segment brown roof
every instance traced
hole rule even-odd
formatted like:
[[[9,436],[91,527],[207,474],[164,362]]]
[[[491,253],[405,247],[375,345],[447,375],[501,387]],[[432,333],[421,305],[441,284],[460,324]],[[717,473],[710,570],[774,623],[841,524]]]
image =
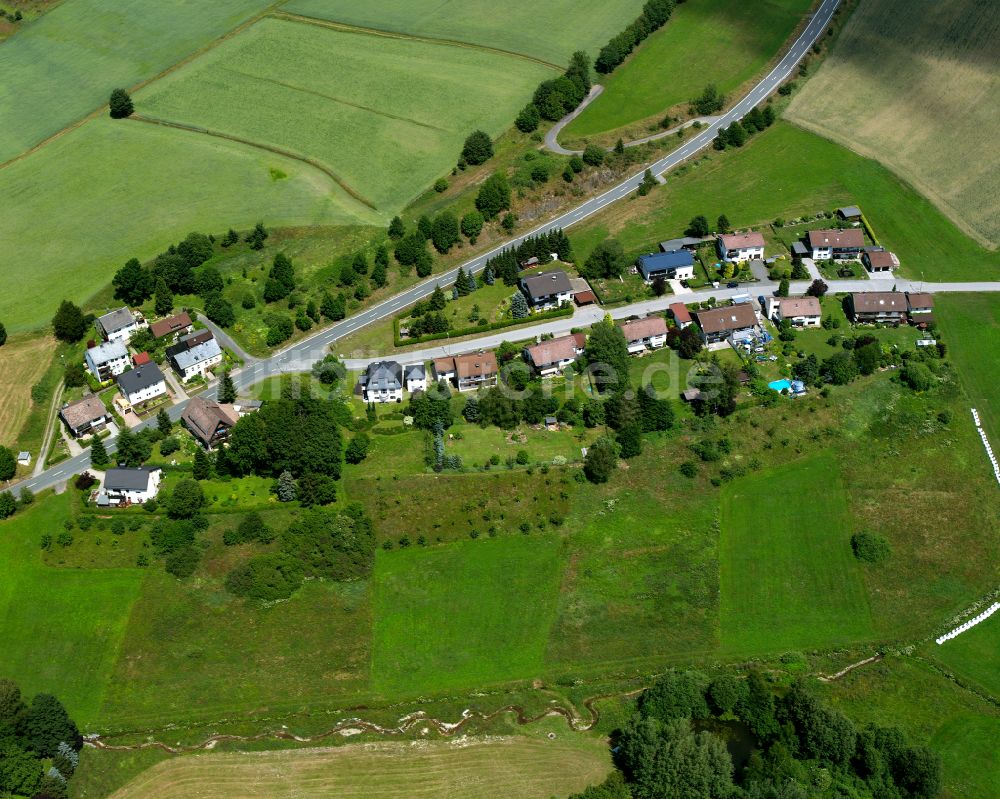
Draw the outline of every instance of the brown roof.
[[[232,405],[219,403],[196,395],[189,402],[182,415],[182,419],[189,430],[205,444],[210,444],[220,424],[231,427],[237,423],[238,414]]]
[[[581,291],[574,294],[574,300],[578,306],[596,303],[597,299],[596,294],[591,290],[584,290],[586,291]]]
[[[578,349],[583,350],[586,345],[586,338],[587,338],[585,333],[580,332],[572,334],[575,340]]]
[[[688,323],[692,321],[690,313],[686,305],[680,302],[670,303],[669,310],[678,323]]]
[[[572,360],[576,358],[578,344],[574,335],[567,335],[538,343],[526,348],[527,354],[534,366],[539,368],[565,360]]]
[[[456,375],[458,379],[467,379],[475,377],[483,378],[497,374],[498,368],[496,355],[491,351],[457,356],[454,359]]]
[[[435,359],[433,361],[433,369],[436,375],[440,375],[455,372],[454,358],[448,357]]]
[[[808,240],[811,247],[860,248],[864,246],[864,237],[860,228],[847,228],[842,230],[837,229],[823,230],[812,230],[808,232]]]
[[[756,315],[748,302],[727,307],[701,311],[696,311],[694,315],[699,325],[705,333],[717,333],[754,327],[757,323]]]
[[[97,395],[89,395],[81,399],[69,404],[61,410],[61,415],[68,425],[75,430],[79,429],[96,420],[109,415],[105,405]]]
[[[640,341],[655,336],[665,336],[667,332],[666,320],[661,316],[651,316],[643,319],[627,322],[621,325],[621,329],[627,341],[631,342]]]
[[[778,303],[781,313],[783,317],[808,316],[821,316],[821,308],[819,300],[815,297],[809,296],[804,297],[795,297],[781,298]]]
[[[872,313],[896,311],[901,312],[906,312],[908,308],[906,295],[896,292],[866,292],[851,294],[853,309],[860,313]]]
[[[892,252],[884,250],[873,250],[866,253],[869,263],[872,268],[892,268],[897,265],[895,257]]]
[[[909,293],[907,296],[908,306],[910,310],[917,309],[929,309],[934,307],[934,299],[932,294],[928,293]]]
[[[186,328],[192,325],[192,320],[187,312],[181,313],[150,324],[150,329],[154,338],[158,339]]]
[[[151,358],[148,352],[143,351],[133,356],[133,364],[136,366],[147,364],[151,362]]]
[[[765,242],[762,234],[755,232],[749,232],[740,234],[727,234],[720,237],[723,244],[726,250],[742,249],[754,247],[765,247]]]

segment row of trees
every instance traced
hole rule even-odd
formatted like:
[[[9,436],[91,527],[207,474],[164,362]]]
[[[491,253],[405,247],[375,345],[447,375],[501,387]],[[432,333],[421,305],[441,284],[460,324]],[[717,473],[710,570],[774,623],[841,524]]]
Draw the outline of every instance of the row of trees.
[[[713,142],[714,150],[725,150],[727,146],[742,147],[748,139],[756,133],[764,130],[772,125],[776,118],[772,105],[768,104],[762,108],[758,107],[753,108],[743,119],[732,122],[727,128],[720,130]]]
[[[603,74],[609,74],[630,55],[634,48],[668,21],[675,7],[674,0],[647,0],[642,12],[625,30],[613,37],[600,51],[595,63],[596,71]]]
[[[487,260],[486,267],[496,277],[501,279],[507,285],[516,285],[520,276],[521,264],[532,258],[537,258],[543,262],[549,259],[551,253],[555,253],[561,261],[569,261],[572,257],[572,248],[569,237],[559,228],[529,237],[515,247],[508,248]]]
[[[558,78],[543,81],[536,89],[530,102],[521,110],[515,121],[516,128],[525,133],[530,133],[536,130],[542,119],[556,121],[577,107],[588,94],[591,87],[591,64],[589,56],[580,50],[572,54],[567,71]]]

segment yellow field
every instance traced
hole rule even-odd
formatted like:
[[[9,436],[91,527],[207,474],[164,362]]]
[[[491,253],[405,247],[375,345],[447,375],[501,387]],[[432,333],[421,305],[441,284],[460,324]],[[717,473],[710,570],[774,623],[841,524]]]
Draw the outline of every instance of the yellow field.
[[[1000,72],[997,68],[997,43],[1000,32],[1000,18],[995,4],[974,0],[941,0],[935,3],[906,0],[865,0],[855,11],[826,62],[793,100],[786,115],[794,122],[886,164],[934,202],[964,230],[986,246],[1000,245],[1000,161],[995,157],[997,133],[1000,128]]]
[[[12,336],[0,350],[0,436],[0,445],[10,446],[14,443],[31,407],[31,387],[40,379],[47,369],[57,342],[51,337],[16,337]]]
[[[459,796],[465,799],[495,799],[543,799],[567,796],[603,779],[612,768],[604,741],[567,732],[558,732],[556,740],[517,737],[428,742],[359,744],[332,748],[182,756],[156,764],[113,795],[112,799],[233,799],[270,799],[322,797],[384,799]]]

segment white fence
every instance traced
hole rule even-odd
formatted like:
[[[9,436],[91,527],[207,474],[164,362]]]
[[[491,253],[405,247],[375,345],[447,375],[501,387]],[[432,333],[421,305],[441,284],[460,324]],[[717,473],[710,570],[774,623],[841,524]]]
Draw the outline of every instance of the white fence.
[[[992,466],[996,480],[1000,484],[1000,465],[988,439],[985,431],[981,424],[980,418],[976,409],[972,408],[971,410],[975,425],[986,450]]]
[[[936,639],[936,643],[940,645],[988,618],[1000,609],[1000,601],[993,604],[980,614]]]

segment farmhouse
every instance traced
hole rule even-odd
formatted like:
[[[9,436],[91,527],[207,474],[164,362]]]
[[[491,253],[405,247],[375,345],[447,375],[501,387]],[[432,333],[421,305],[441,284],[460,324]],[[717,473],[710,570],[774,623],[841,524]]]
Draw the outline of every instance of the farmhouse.
[[[909,308],[906,295],[894,292],[867,292],[865,293],[853,293],[849,297],[850,316],[855,323],[885,323],[898,325],[906,320]]]
[[[140,467],[136,468],[109,468],[106,473],[103,486],[96,501],[99,506],[118,506],[143,503],[157,496],[162,476],[161,469],[152,467]]]
[[[407,392],[422,391],[426,391],[427,387],[426,370],[423,363],[404,366],[404,375]]]
[[[75,437],[98,432],[104,429],[108,423],[112,421],[112,415],[98,396],[92,394],[74,402],[66,404],[60,411],[60,415],[70,432]]]
[[[890,272],[891,270],[899,267],[899,259],[894,253],[880,248],[867,248],[862,255],[862,261],[868,270],[873,273],[880,272]]]
[[[661,316],[652,316],[641,319],[627,322],[621,325],[621,330],[626,339],[629,353],[636,354],[648,349],[654,349],[662,347],[666,342],[667,327],[665,319]]]
[[[573,291],[568,275],[562,270],[552,270],[521,278],[520,287],[531,307],[536,310],[545,310],[559,307],[564,303],[570,302]]]
[[[847,229],[815,230],[809,231],[807,235],[807,243],[813,260],[851,260],[859,257],[864,247],[864,235],[860,228],[845,228]]]
[[[765,243],[762,234],[754,232],[739,234],[727,234],[719,236],[717,240],[717,250],[720,258],[728,262],[741,262],[753,259],[763,259]]]
[[[751,304],[747,303],[740,303],[732,306],[694,312],[694,316],[701,330],[703,340],[707,344],[719,342],[729,339],[740,340],[747,338],[755,333],[758,328],[758,321]]]
[[[165,378],[156,363],[142,366],[120,374],[117,378],[120,393],[131,407],[151,400],[167,393]]]
[[[187,381],[197,376],[206,376],[206,373],[223,360],[223,352],[216,339],[211,334],[208,340],[187,349],[183,349],[172,356],[170,360],[175,370],[183,380]]]
[[[640,256],[636,261],[636,265],[645,282],[650,283],[657,278],[662,278],[666,280],[691,280],[694,276],[694,260],[691,251],[683,249],[670,252],[653,253]]]
[[[934,301],[933,295],[928,293],[919,293],[915,292],[906,294],[910,324],[923,328],[934,322],[934,315],[933,313]]]
[[[396,361],[380,361],[369,364],[365,373],[361,376],[360,381],[364,401],[372,403],[401,402],[403,394],[403,367]]]
[[[578,356],[583,352],[585,341],[584,333],[566,335],[541,342],[525,348],[524,353],[527,360],[542,377],[550,377],[560,373],[564,369],[575,361]]]
[[[154,338],[158,340],[165,337],[189,333],[193,332],[193,323],[187,311],[182,313],[171,316],[153,323],[150,326],[150,330]]]
[[[231,429],[236,423],[240,415],[235,406],[228,404],[222,404],[196,395],[190,400],[181,417],[181,421],[188,431],[207,449],[227,438]]]
[[[802,297],[770,297],[767,302],[767,316],[778,324],[787,318],[794,327],[819,327],[821,323],[821,308],[819,300],[815,297],[809,296]]]
[[[85,354],[85,359],[88,369],[98,382],[105,382],[122,373],[130,366],[129,355],[125,344],[121,341],[117,340],[103,343],[87,350]]]
[[[95,327],[103,339],[107,341],[116,341],[127,343],[133,333],[142,327],[147,326],[141,315],[132,313],[126,306],[96,318]]]
[[[676,302],[669,305],[668,310],[675,322],[678,328],[682,330],[692,324],[692,318],[690,312],[685,304],[680,302]]]

